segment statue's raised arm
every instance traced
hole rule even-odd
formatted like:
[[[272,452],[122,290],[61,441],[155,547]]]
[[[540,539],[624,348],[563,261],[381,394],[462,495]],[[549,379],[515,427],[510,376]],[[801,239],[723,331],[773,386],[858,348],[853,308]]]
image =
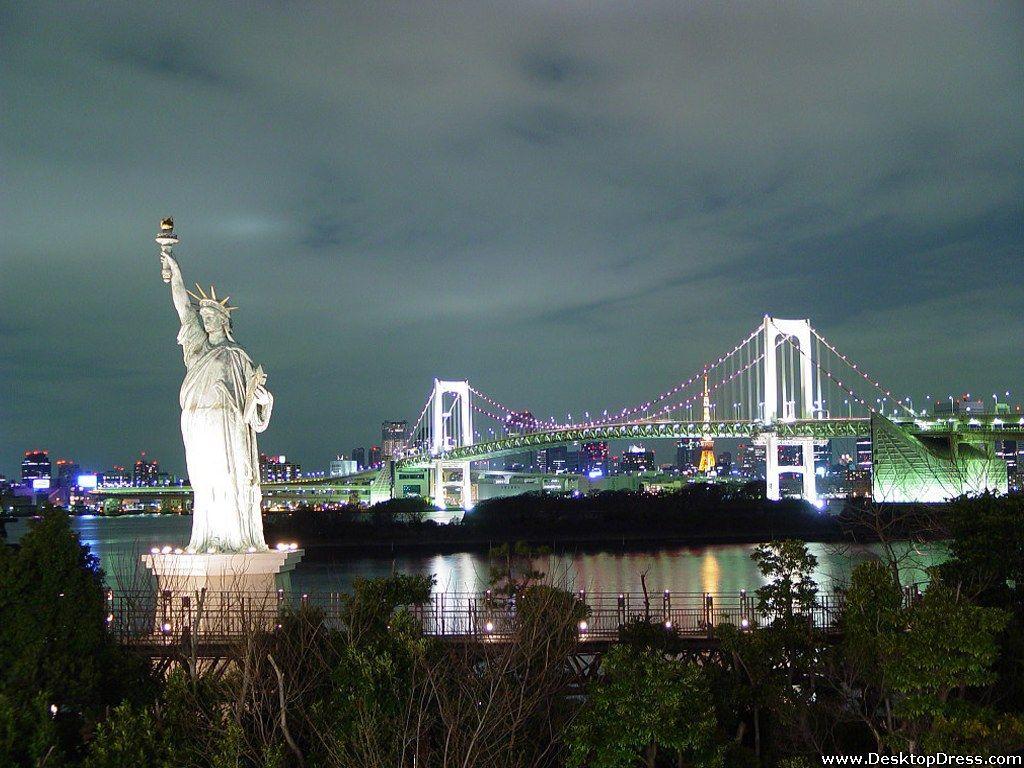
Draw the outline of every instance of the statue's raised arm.
[[[169,282],[171,289],[172,301],[181,322],[184,325],[195,315],[177,262],[169,252],[163,251],[161,255],[162,274],[170,274]]]

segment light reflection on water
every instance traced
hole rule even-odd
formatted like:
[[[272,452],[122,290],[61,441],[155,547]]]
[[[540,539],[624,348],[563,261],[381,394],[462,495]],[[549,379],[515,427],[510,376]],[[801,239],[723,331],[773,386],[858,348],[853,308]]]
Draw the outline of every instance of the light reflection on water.
[[[736,593],[742,589],[753,590],[763,582],[750,556],[754,546],[731,544],[690,547],[675,547],[656,552],[582,552],[555,554],[541,559],[535,565],[560,585],[589,592],[640,592],[643,573],[649,591]],[[329,562],[301,562],[291,577],[292,588],[306,592],[347,591],[356,577],[381,577],[395,572],[435,575],[439,591],[483,591],[487,585],[489,569],[484,552],[461,552],[448,554],[416,554],[368,556],[340,552]],[[140,556],[155,546],[184,546],[190,536],[190,516],[140,515],[111,518],[92,516],[73,518],[72,525],[83,541],[100,559],[110,583],[119,586],[152,584],[149,577],[139,565]],[[819,559],[815,577],[823,591],[845,583],[854,564],[873,555],[877,547],[812,543],[808,550]],[[915,552],[908,543],[904,549],[912,566],[903,573],[907,582],[924,579],[923,568],[940,563],[945,549],[937,544]],[[27,528],[25,520],[7,525],[10,540],[17,541]]]

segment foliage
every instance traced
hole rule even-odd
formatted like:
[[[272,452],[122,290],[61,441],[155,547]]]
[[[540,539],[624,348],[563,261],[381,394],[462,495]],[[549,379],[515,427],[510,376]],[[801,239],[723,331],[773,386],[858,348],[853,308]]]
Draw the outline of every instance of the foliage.
[[[830,670],[833,689],[841,693],[836,705],[841,718],[853,712],[873,737],[876,750],[916,751],[922,748],[950,750],[980,750],[1015,732],[1017,722],[966,698],[970,689],[989,685],[997,679],[992,667],[999,651],[997,637],[1009,618],[1007,612],[975,605],[936,576],[925,592],[908,603],[889,566],[872,560],[855,567],[846,597],[842,622],[843,636],[840,646],[833,652]]]
[[[716,740],[716,716],[710,703],[710,688],[700,668],[691,663],[668,659],[656,650],[620,645],[611,649],[605,657],[602,677],[588,690],[588,700],[568,733],[569,765],[596,768],[630,768],[641,754],[645,756],[648,766],[654,766],[658,749],[668,750],[699,766],[721,765],[722,751]]]
[[[120,768],[124,766],[160,766],[171,765],[173,750],[166,733],[161,730],[149,708],[136,707],[129,702],[124,702],[115,708],[107,719],[98,726],[90,752],[84,763],[84,768]]]
[[[375,520],[383,520],[391,522],[398,520],[415,523],[420,523],[428,513],[436,511],[437,507],[430,503],[427,499],[419,497],[404,497],[385,500],[371,506],[368,511],[373,514]]]
[[[104,707],[118,702],[130,691],[139,691],[146,678],[142,664],[121,650],[106,632],[106,603],[98,561],[71,530],[64,512],[50,510],[25,534],[17,551],[0,548],[0,674],[0,689],[21,728],[28,729],[12,748],[17,755],[28,744],[54,736],[54,752],[47,764],[54,764],[60,755],[72,755],[80,748],[81,736],[88,724],[102,713]],[[56,716],[46,717],[39,712],[56,712]]]
[[[534,561],[551,553],[547,548],[532,548],[522,541],[518,541],[514,544],[506,543],[490,549],[488,554],[489,564],[489,584],[496,595],[510,596],[522,592],[545,577],[545,573],[534,566]]]
[[[358,578],[354,581],[352,594],[346,597],[343,616],[343,620],[352,636],[367,634],[373,637],[378,637],[385,633],[397,609],[401,607],[421,604],[429,600],[435,580],[433,576],[394,574],[390,577],[379,579]]]
[[[633,647],[654,649],[666,652],[677,647],[680,638],[680,634],[677,628],[668,626],[662,621],[656,621],[638,616],[629,620],[619,628],[619,642]]]
[[[817,561],[816,557],[809,553],[805,542],[793,540],[787,540],[758,545],[751,555],[767,583],[757,590],[759,610],[778,620],[793,621],[795,614],[808,614],[814,609],[817,593],[817,586],[812,577]]]
[[[982,686],[994,682],[995,676],[991,669],[998,652],[996,637],[1010,619],[1007,613],[998,609],[984,608],[972,604],[957,594],[940,580],[934,580],[919,600],[905,612],[905,631],[883,635],[883,668],[891,678],[892,689],[899,695],[896,708],[898,715],[909,718],[936,717],[942,713],[951,693],[959,689]]]

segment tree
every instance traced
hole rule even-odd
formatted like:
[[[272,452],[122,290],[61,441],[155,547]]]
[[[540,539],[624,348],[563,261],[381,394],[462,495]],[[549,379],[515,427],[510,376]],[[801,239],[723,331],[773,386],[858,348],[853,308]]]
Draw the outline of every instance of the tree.
[[[27,746],[42,741],[52,752],[48,764],[57,763],[59,756],[75,754],[81,747],[83,730],[109,705],[117,704],[128,693],[146,690],[144,664],[124,652],[109,635],[106,628],[107,607],[103,587],[103,575],[97,560],[71,530],[64,512],[50,509],[23,537],[17,552],[0,547],[0,678],[0,692],[28,732],[13,745],[13,759],[28,759]],[[40,712],[49,712],[49,718],[39,717]]]
[[[648,768],[655,766],[659,748],[674,753],[680,766],[689,761],[698,766],[716,766],[721,764],[722,752],[716,738],[716,719],[708,683],[699,667],[692,663],[667,658],[656,649],[619,645],[611,649],[604,658],[601,678],[589,688],[587,701],[568,733],[569,765],[596,768],[630,768],[642,754]]]
[[[817,565],[817,558],[809,552],[805,542],[794,540],[759,544],[751,555],[767,583],[757,590],[760,611],[775,622],[781,621],[791,623],[798,614],[805,617],[812,613],[816,604],[817,586],[813,579],[813,572]]]
[[[432,719],[427,707],[422,668],[424,661],[434,650],[434,644],[422,636],[422,624],[407,610],[430,599],[434,578],[396,574],[384,579],[357,579],[352,593],[345,602],[342,631],[338,639],[339,650],[328,674],[328,683],[319,701],[311,706],[312,729],[316,734],[314,754],[327,764],[365,768],[403,766],[414,761],[420,750],[420,740]]]
[[[936,576],[922,595],[908,603],[890,568],[880,561],[868,561],[855,567],[846,594],[841,624],[843,631],[842,642],[826,657],[822,673],[830,681],[833,716],[839,719],[855,718],[872,736],[875,751],[989,751],[1016,738],[1021,745],[1022,724],[1019,718],[981,705],[970,693],[991,685],[997,679],[993,667],[999,650],[997,638],[1010,616],[1004,611],[975,605]]]
[[[518,541],[514,545],[507,543],[490,549],[488,555],[490,567],[489,583],[495,594],[508,597],[523,591],[544,578],[546,574],[534,566],[535,560],[550,553],[547,548],[532,548],[522,541]]]
[[[883,658],[882,669],[890,680],[895,699],[893,709],[897,726],[890,731],[890,746],[913,752],[918,747],[921,735],[928,732],[936,720],[951,712],[949,706],[952,696],[962,696],[967,688],[975,688],[994,683],[996,676],[992,669],[998,653],[997,635],[1006,625],[1010,615],[1005,611],[973,605],[939,580],[933,580],[921,599],[905,611],[905,631],[882,635]]]

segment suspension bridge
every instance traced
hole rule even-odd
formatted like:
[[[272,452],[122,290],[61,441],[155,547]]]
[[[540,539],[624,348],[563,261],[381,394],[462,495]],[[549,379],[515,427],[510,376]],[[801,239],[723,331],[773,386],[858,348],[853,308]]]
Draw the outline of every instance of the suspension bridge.
[[[264,484],[265,495],[304,498],[318,491],[340,498],[352,493],[371,503],[405,495],[429,496],[440,507],[469,509],[473,506],[472,462],[573,444],[606,441],[739,439],[764,447],[767,498],[781,499],[783,476],[800,477],[801,497],[815,504],[819,500],[815,479],[814,446],[836,438],[871,437],[873,495],[876,501],[903,502],[940,501],[966,493],[1007,491],[1006,465],[995,456],[994,441],[1024,438],[1024,419],[1019,414],[955,413],[942,418],[915,408],[911,398],[894,393],[844,354],[805,319],[784,319],[767,316],[731,350],[695,369],[692,374],[652,398],[613,411],[585,412],[582,419],[539,418],[527,407],[513,407],[461,380],[436,379],[412,426],[408,443],[378,470],[346,478],[327,478]],[[145,496],[149,489],[101,489],[108,496]],[[166,495],[169,489],[152,489],[153,495]]]
[[[942,420],[915,409],[911,399],[894,394],[833,345],[806,320],[767,317],[730,351],[696,369],[691,375],[655,397],[618,410],[573,421],[537,418],[528,408],[514,408],[462,381],[436,380],[413,426],[409,444],[381,474],[393,489],[395,472],[429,468],[431,496],[449,506],[472,507],[471,462],[567,444],[615,440],[686,439],[743,439],[765,447],[767,497],[780,499],[782,476],[799,475],[804,500],[819,501],[815,483],[814,446],[830,439],[872,436],[875,499],[893,501],[937,501],[967,492],[1006,491],[1006,468],[994,457],[993,442],[1024,435],[1024,419],[994,414],[954,414]],[[779,448],[793,447],[800,460],[782,464]]]

